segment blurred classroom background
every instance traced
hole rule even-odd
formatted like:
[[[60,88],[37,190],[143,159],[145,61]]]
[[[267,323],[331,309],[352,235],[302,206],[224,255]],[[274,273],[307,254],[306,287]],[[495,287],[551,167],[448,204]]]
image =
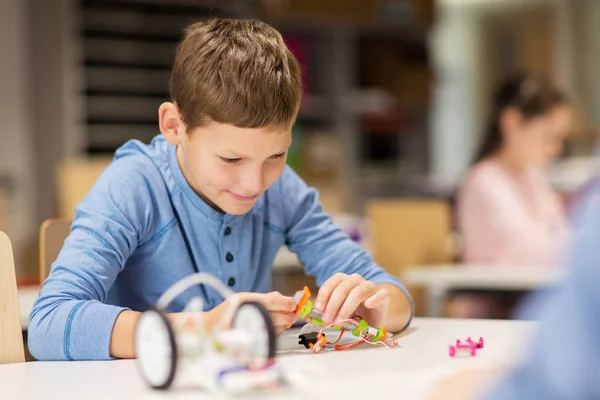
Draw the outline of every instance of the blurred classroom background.
[[[450,277],[447,270],[420,278],[418,271],[442,265],[460,267],[460,238],[455,229],[453,201],[457,186],[472,161],[483,132],[491,90],[504,75],[519,68],[547,74],[573,98],[576,108],[576,129],[567,139],[565,155],[547,172],[555,190],[567,196],[583,186],[596,172],[594,157],[600,113],[600,81],[596,73],[600,60],[600,2],[593,0],[133,0],[1,0],[0,9],[0,226],[13,240],[19,283],[39,285],[41,223],[50,218],[72,219],[74,206],[83,198],[118,146],[132,138],[147,142],[158,133],[157,107],[169,99],[168,80],[175,49],[184,28],[192,22],[215,16],[261,19],[277,27],[304,68],[304,99],[293,134],[289,163],[308,183],[318,188],[325,208],[353,238],[369,249],[384,268],[409,282],[416,295],[419,315],[446,315],[444,298],[450,291],[461,288],[526,290],[548,282],[545,276],[531,277],[526,271],[494,276],[489,273]],[[294,257],[282,252],[273,273],[276,288],[291,293],[306,281]]]

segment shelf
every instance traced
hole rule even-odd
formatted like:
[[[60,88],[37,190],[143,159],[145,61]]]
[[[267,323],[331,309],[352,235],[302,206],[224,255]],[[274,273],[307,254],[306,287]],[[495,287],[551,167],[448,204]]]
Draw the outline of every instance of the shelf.
[[[168,15],[195,16],[201,17],[212,16],[217,16],[216,12],[226,13],[230,11],[222,7],[223,1],[211,0],[203,0],[206,5],[202,6],[178,4],[172,1],[169,5],[137,1],[109,0],[83,0],[81,4],[83,9],[111,10],[116,11],[129,11],[141,14],[159,15],[163,16]]]
[[[317,95],[305,95],[303,98],[298,117],[301,119],[318,120],[330,120],[334,114],[334,100],[331,96]]]
[[[124,98],[152,98],[169,99],[171,95],[167,92],[151,92],[143,93],[136,91],[120,90],[114,89],[102,90],[98,89],[98,90],[91,89],[87,90],[83,93],[87,96],[94,97],[115,97]]]
[[[97,146],[91,145],[93,146],[87,146],[86,150],[88,154],[93,155],[103,155],[112,154],[116,151],[118,147],[108,146]]]
[[[374,39],[381,40],[392,40],[407,43],[417,44],[420,46],[427,46],[427,37],[428,37],[426,28],[416,24],[410,24],[384,24],[376,26],[367,26],[358,28],[357,33],[360,39],[366,39],[370,40]]]
[[[337,32],[342,32],[353,35],[360,39],[377,39],[392,40],[423,45],[427,45],[427,29],[419,24],[403,23],[399,24],[355,25],[349,23],[333,22],[328,22],[311,19],[295,19],[293,20],[264,20],[268,23],[284,34],[296,34],[309,36],[324,35],[331,35]]]
[[[163,34],[148,32],[130,32],[109,30],[97,29],[85,29],[80,32],[82,37],[93,39],[115,40],[132,41],[138,41],[156,43],[164,42],[176,44],[183,38],[181,34]]]
[[[85,122],[89,125],[148,125],[157,126],[158,123],[158,119],[153,120],[149,119],[128,119],[122,118],[124,119],[118,118],[88,118]]]
[[[385,113],[366,113],[361,115],[361,123],[360,127],[362,132],[365,134],[375,134],[398,135],[403,133],[410,127],[410,116],[400,112],[387,112]]]
[[[98,61],[88,60],[84,62],[84,66],[94,68],[109,68],[130,69],[151,70],[156,71],[154,70],[171,71],[171,65],[155,63],[129,63],[114,61]]]

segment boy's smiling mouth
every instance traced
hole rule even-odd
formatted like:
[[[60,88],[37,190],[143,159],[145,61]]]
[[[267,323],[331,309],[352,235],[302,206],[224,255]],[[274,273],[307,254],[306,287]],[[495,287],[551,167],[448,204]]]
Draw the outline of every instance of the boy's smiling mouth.
[[[258,196],[258,194],[257,194],[250,196],[242,196],[235,193],[229,190],[227,190],[227,193],[234,199],[238,201],[251,201],[255,200]]]

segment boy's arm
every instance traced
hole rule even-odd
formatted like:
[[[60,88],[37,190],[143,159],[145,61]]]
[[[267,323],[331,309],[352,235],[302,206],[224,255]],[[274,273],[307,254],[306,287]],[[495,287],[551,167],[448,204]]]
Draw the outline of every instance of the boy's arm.
[[[286,217],[286,243],[289,249],[297,254],[300,260],[305,266],[306,274],[316,276],[318,286],[322,286],[336,275],[343,274],[342,279],[349,279],[353,274],[357,274],[365,280],[374,283],[379,289],[387,287],[389,296],[389,308],[383,319],[390,330],[400,330],[408,326],[413,313],[412,299],[401,282],[395,277],[388,274],[376,264],[370,255],[363,250],[334,224],[329,216],[324,211],[317,197],[317,191],[308,187],[291,169],[287,168],[279,183]],[[359,280],[353,283],[360,284]]]
[[[382,325],[392,332],[398,332],[406,328],[411,318],[414,311],[413,308],[412,299],[402,290],[394,284],[384,283],[377,286],[380,288],[387,289],[390,295],[389,309]]]
[[[114,324],[111,335],[110,344],[110,357],[129,359],[135,357],[135,334],[137,323],[142,313],[129,310],[125,310],[118,315]],[[213,311],[205,312],[203,319],[206,329],[210,330],[214,325],[216,321],[214,320],[220,310],[214,309]],[[170,313],[166,315],[172,324],[176,319],[182,315],[182,313]]]
[[[71,231],[41,290],[30,316],[28,343],[32,356],[41,360],[110,359],[109,347],[114,321],[126,308],[106,304],[109,292],[130,255],[147,236],[151,210],[149,205],[151,196],[145,177],[136,176],[133,166],[126,162],[116,161],[107,168],[89,194],[77,208]]]
[[[110,356],[118,358],[135,358],[135,328],[142,313],[129,310],[125,310],[117,317],[112,330],[110,342]]]
[[[265,294],[259,293],[240,292],[233,295],[237,298],[234,303],[239,304],[246,302],[260,302],[270,314],[277,335],[288,329],[296,321],[297,315],[292,311],[296,308],[292,297],[286,297],[277,292],[273,292]],[[110,356],[118,358],[135,358],[135,330],[141,313],[128,310],[124,310],[117,318],[112,331],[110,346]],[[211,310],[203,313],[203,328],[210,332],[227,313],[231,306],[230,297]],[[195,328],[194,313],[184,312],[166,314],[172,325],[176,320],[179,327],[182,322],[185,327]]]

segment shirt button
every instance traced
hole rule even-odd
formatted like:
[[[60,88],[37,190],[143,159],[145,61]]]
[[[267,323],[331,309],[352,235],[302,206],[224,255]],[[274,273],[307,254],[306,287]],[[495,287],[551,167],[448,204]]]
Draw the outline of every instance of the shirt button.
[[[234,257],[229,251],[226,255],[226,261],[231,263],[234,259]]]
[[[232,287],[234,286],[236,282],[235,278],[231,277],[230,277],[228,281],[228,286]]]
[[[226,227],[224,231],[224,235],[226,236],[230,235],[232,230],[231,229],[230,227]]]

